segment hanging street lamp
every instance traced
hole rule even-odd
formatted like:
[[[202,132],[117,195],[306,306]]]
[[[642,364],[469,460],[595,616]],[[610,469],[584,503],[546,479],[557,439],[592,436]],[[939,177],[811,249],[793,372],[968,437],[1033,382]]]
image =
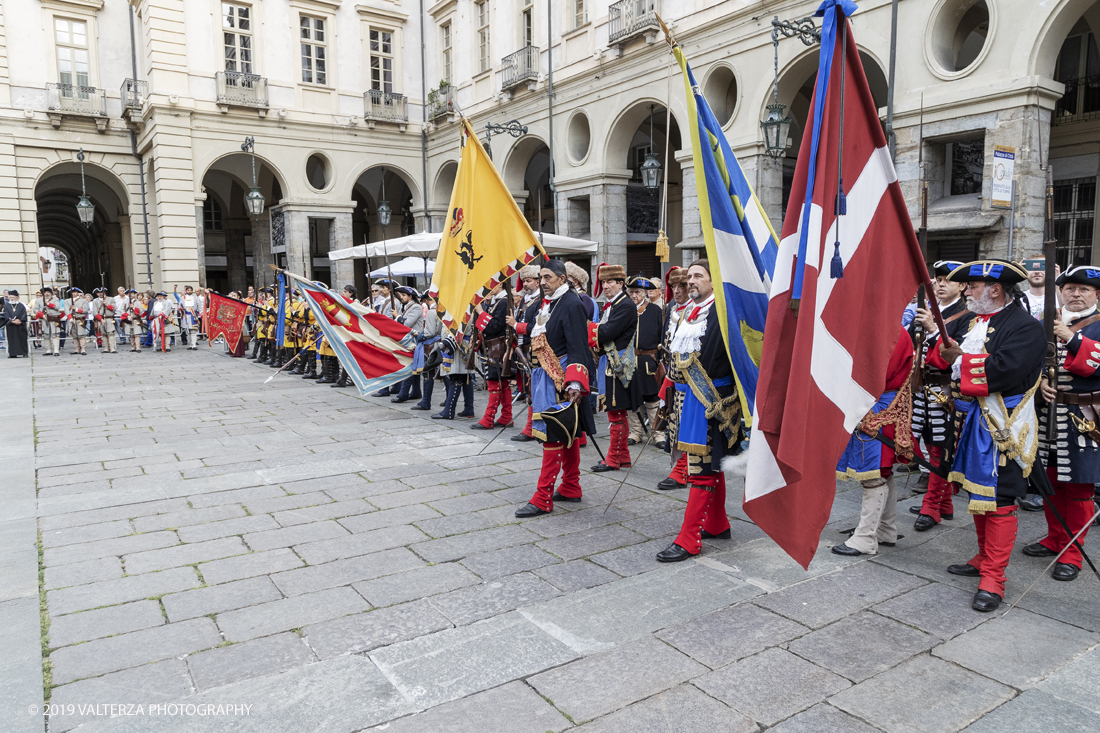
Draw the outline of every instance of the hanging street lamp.
[[[774,53],[774,102],[767,106],[768,117],[760,123],[764,133],[766,153],[773,158],[780,158],[785,156],[788,143],[789,133],[793,120],[785,115],[786,105],[779,102],[778,85],[778,45],[780,33],[785,37],[797,37],[807,46],[811,46],[816,42],[820,42],[820,32],[814,25],[812,18],[804,18],[793,21],[780,21],[776,15],[772,21],[772,30],[771,34]]]
[[[255,218],[262,215],[265,207],[265,199],[260,190],[257,183],[256,172],[254,146],[254,138],[249,135],[241,146],[242,151],[251,153],[252,171],[253,181],[249,191],[244,198],[245,207],[251,217]]]
[[[81,173],[82,193],[78,200],[76,207],[80,222],[88,228],[90,228],[94,220],[95,207],[86,193],[84,170],[84,162],[85,156],[81,147],[78,152],[77,157],[81,167]]]
[[[653,117],[655,105],[649,105],[650,115],[650,150],[647,154],[640,168],[640,172],[644,186],[649,192],[654,192],[659,188],[662,170],[661,164],[655,152],[655,146],[653,128]]]

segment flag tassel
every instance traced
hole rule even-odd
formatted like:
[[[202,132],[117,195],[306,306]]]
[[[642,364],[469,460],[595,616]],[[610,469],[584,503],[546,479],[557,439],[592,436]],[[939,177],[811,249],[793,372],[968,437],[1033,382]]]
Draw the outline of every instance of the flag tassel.
[[[839,221],[837,224],[837,235],[834,245],[834,251],[831,261],[830,274],[832,279],[842,279],[844,274],[843,269],[843,260],[840,253],[839,230]],[[838,191],[835,202],[835,214],[837,217],[846,215],[846,196],[844,192],[842,179],[841,177],[838,187]]]

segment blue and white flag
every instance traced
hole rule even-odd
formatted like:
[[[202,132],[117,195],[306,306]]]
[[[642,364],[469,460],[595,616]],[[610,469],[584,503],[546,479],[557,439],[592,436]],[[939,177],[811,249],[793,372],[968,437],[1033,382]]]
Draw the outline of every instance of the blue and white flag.
[[[700,218],[715,294],[715,304],[733,369],[745,425],[752,426],[770,287],[778,250],[778,239],[760,203],[736,159],[717,120],[698,86],[681,48],[677,45],[673,50],[684,75]]]

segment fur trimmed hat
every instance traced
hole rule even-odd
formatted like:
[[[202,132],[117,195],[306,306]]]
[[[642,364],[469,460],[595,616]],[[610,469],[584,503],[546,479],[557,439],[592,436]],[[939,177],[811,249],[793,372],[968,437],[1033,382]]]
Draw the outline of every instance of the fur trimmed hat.
[[[565,265],[567,277],[575,279],[582,289],[587,289],[590,278],[588,271],[571,261],[567,261]]]
[[[519,277],[520,281],[531,278],[539,279],[540,275],[540,266],[533,264],[523,266],[519,272]]]
[[[686,284],[687,278],[687,269],[677,266],[672,266],[664,276],[665,285],[664,292],[664,298],[666,302],[673,302],[673,297],[672,288],[676,285],[682,285]]]
[[[606,263],[602,263],[596,267],[596,282],[593,293],[595,297],[600,297],[603,290],[602,283],[611,280],[620,280],[625,283],[627,278],[625,268],[620,265],[613,265]]]

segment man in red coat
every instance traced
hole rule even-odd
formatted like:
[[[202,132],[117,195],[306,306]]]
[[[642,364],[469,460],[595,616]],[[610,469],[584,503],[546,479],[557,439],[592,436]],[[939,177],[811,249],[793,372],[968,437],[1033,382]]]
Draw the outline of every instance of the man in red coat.
[[[894,546],[898,538],[896,510],[897,492],[892,466],[897,462],[906,463],[911,459],[895,457],[895,451],[871,437],[879,432],[891,439],[904,451],[916,450],[911,430],[912,408],[911,375],[914,357],[913,343],[908,333],[899,327],[900,334],[890,359],[884,392],[853,434],[837,466],[837,478],[861,481],[863,490],[860,520],[847,542],[832,547],[832,553],[844,555],[876,554],[879,545]]]

